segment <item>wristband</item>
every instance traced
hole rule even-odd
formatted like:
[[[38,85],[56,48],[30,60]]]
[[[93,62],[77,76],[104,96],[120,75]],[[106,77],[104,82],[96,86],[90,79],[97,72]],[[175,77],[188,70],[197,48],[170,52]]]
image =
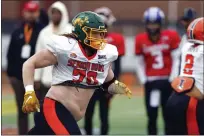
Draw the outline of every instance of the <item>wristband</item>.
[[[25,88],[26,93],[27,92],[30,91],[34,91],[34,89],[33,85],[27,85]]]
[[[116,79],[116,77],[113,77],[113,79],[109,81],[102,84],[103,89],[108,89],[109,86],[113,83],[114,83],[114,82]]]

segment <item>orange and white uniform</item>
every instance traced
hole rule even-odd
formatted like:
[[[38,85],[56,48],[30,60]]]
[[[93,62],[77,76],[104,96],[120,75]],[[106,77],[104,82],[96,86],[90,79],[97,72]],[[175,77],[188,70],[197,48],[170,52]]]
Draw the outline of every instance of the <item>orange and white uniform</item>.
[[[203,67],[204,48],[204,44],[198,44],[196,45],[192,43],[188,42],[183,46],[182,51],[182,59],[181,63],[180,76],[189,77],[193,77],[195,80],[195,85],[203,95],[204,92],[203,83],[204,70],[203,72],[204,66]]]

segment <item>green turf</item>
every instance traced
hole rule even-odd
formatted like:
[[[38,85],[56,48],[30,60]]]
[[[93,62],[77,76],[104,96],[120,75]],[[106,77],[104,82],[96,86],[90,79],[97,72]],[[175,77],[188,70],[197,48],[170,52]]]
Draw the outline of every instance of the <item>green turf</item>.
[[[110,108],[110,134],[122,134],[120,135],[129,134],[146,134],[146,115],[144,107],[143,98],[141,97],[136,97],[136,96],[131,99],[126,98],[128,97],[120,96],[115,96],[112,100]],[[13,95],[4,95],[2,98],[2,126],[5,127],[16,127],[16,120],[17,122],[16,116],[17,118],[16,111],[16,106]],[[94,127],[99,128],[100,128],[100,124],[98,116],[99,114],[98,109],[98,105],[96,105],[95,109],[94,120],[93,118]],[[161,113],[159,113],[158,128],[158,130],[159,134],[163,134],[163,122],[161,118]],[[31,113],[30,118],[30,126],[33,126],[33,117]],[[83,126],[84,121],[82,120],[78,122],[78,123],[81,129]]]

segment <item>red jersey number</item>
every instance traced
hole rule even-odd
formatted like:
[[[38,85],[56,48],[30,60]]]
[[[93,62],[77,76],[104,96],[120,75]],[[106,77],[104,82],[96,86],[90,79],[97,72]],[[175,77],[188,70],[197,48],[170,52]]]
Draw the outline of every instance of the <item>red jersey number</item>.
[[[83,82],[83,81],[86,76],[86,83],[89,85],[97,85],[98,84],[98,80],[96,79],[97,75],[97,73],[92,71],[87,72],[87,78],[86,75],[86,70],[84,70],[74,69],[73,72],[73,76],[78,76],[80,77],[76,80],[77,79],[73,79],[74,82],[78,82],[79,83]]]
[[[154,63],[153,61],[152,68],[155,69],[162,69],[164,67],[163,56],[162,52],[160,51],[156,51],[158,52],[151,52],[151,55],[154,59]]]
[[[194,60],[194,56],[190,54],[187,54],[185,59],[185,63],[186,63],[184,67],[184,74],[192,75],[193,71],[192,69],[193,67]]]
[[[91,85],[95,85],[98,84],[98,80],[96,79],[97,75],[97,73],[92,71],[89,71],[87,74],[87,84]]]

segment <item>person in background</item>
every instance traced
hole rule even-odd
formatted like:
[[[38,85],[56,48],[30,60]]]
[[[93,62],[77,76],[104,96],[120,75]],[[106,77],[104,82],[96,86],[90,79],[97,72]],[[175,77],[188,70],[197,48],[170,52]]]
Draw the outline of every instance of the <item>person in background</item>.
[[[24,95],[25,91],[22,79],[22,67],[24,62],[31,56],[35,53],[35,47],[37,39],[38,36],[43,27],[43,25],[37,22],[37,20],[39,16],[39,6],[37,3],[33,2],[26,2],[23,8],[23,19],[24,19],[20,27],[13,31],[10,42],[8,51],[7,56],[8,63],[7,72],[9,79],[14,91],[17,105],[18,115],[18,133],[21,135],[27,134],[28,130],[28,115],[22,112],[21,105],[22,107],[23,103]]]
[[[180,19],[179,21],[182,25],[184,27],[185,33],[182,37],[179,47],[180,51],[180,62],[181,60],[181,50],[183,46],[187,41],[187,33],[186,35],[187,28],[192,21],[197,17],[196,14],[196,13],[195,9],[191,8],[185,8],[184,11],[183,15]],[[179,70],[181,66],[179,64]]]
[[[39,22],[43,24],[45,26],[47,26],[49,22],[49,19],[47,13],[45,9],[41,8],[40,11]]]
[[[45,26],[47,26],[49,22],[49,20],[48,15],[46,10],[42,8],[40,8],[40,13],[38,21],[41,23]],[[38,0],[33,0],[33,2],[35,2],[40,5],[40,1]]]
[[[109,118],[108,120],[109,115],[109,111],[110,101],[113,95],[104,91],[95,91],[88,105],[88,107],[85,116],[85,122],[84,127],[87,135],[91,135],[93,134],[92,131],[93,126],[92,124],[92,120],[94,112],[94,108],[97,101],[99,101],[100,105],[100,110],[101,130],[101,135],[107,135],[109,130]],[[119,76],[121,69],[121,65],[120,67],[121,62],[121,58],[125,53],[125,48],[124,39],[122,35],[118,33],[110,32],[108,31],[105,38],[107,41],[107,42],[116,46],[119,54],[118,59],[113,62],[114,68],[114,73],[117,79]],[[116,20],[112,12],[109,8],[105,7],[101,7],[93,11],[96,13],[101,17],[104,22],[107,29],[111,27],[112,25]],[[98,55],[99,59],[103,59],[104,56],[99,56]]]
[[[44,42],[45,37],[50,36],[54,34],[58,34],[58,35],[66,33],[71,33],[72,31],[72,25],[68,23],[69,21],[68,11],[67,11],[66,7],[62,2],[58,1],[51,5],[48,11],[49,18],[50,20],[49,25],[48,25],[43,29],[42,30],[39,35],[36,46],[36,52],[38,52],[45,48],[46,48]],[[40,93],[39,99],[42,100],[49,89],[51,85],[52,77],[52,66],[47,67],[42,69],[37,69],[35,75],[36,92],[37,91],[39,95]]]
[[[145,25],[146,32],[139,34],[135,37],[136,45],[135,43],[136,65],[136,71],[139,78],[141,82],[144,86],[145,92],[145,102],[146,110],[148,118],[148,125],[147,129],[148,135],[157,135],[157,125],[158,108],[161,104],[164,122],[165,128],[165,134],[166,132],[166,119],[165,106],[168,99],[172,91],[170,82],[178,75],[179,56],[178,58],[178,46],[180,42],[180,38],[177,32],[173,30],[162,30],[163,25],[165,16],[163,12],[160,8],[156,7],[150,7],[145,11],[143,16]]]
[[[181,41],[185,41],[183,42],[187,41],[187,37],[186,32],[187,28],[192,21],[196,18],[196,13],[195,9],[191,8],[185,8],[183,14],[183,16],[181,17],[179,21],[182,25],[184,27],[185,33],[183,36]]]

